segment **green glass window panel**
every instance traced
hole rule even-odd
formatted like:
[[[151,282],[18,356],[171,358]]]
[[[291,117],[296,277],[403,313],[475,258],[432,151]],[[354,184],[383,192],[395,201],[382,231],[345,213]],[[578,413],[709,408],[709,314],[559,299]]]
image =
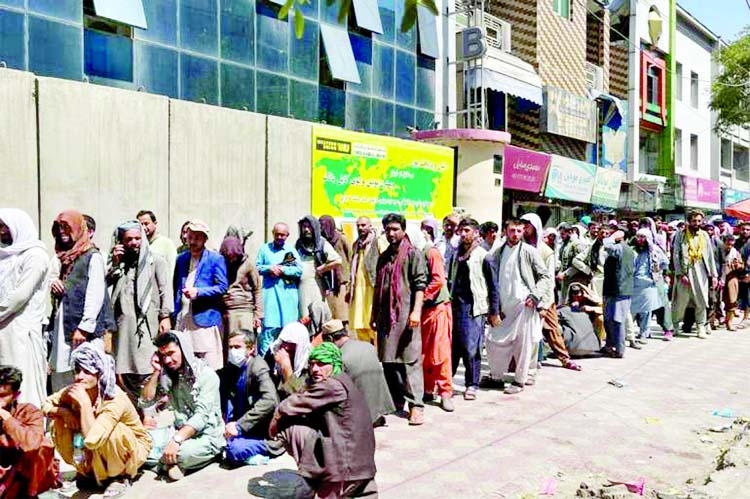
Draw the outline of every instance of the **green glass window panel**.
[[[33,12],[74,22],[82,23],[82,0],[28,0],[28,9]]]
[[[431,58],[420,55],[417,59],[417,81],[416,102],[418,107],[433,110],[435,105],[436,80],[435,73],[435,60]]]
[[[86,75],[132,82],[133,78],[133,40],[129,37],[96,31],[97,30],[84,29],[84,70]]]
[[[351,93],[347,93],[346,100],[345,127],[352,130],[368,132],[372,132],[371,119],[372,115],[371,108],[371,98]]]
[[[192,56],[182,53],[180,57],[181,83],[181,99],[196,102],[203,102],[214,105],[218,104],[218,65],[216,61],[200,57]]]
[[[347,88],[362,94],[370,94],[372,90],[373,58],[373,46],[372,37],[359,35],[360,34],[350,33],[349,34],[357,68],[361,82],[361,84],[349,83]]]
[[[383,33],[374,35],[375,39],[381,41],[388,43],[394,43],[396,34],[398,27],[396,20],[395,4],[394,0],[378,0],[378,7],[383,29]]]
[[[346,94],[343,90],[322,85],[319,88],[319,121],[324,121],[328,124],[343,127],[345,123],[345,116]]]
[[[286,20],[279,20],[277,17],[279,9],[277,6],[268,4],[262,1],[256,2],[256,52],[257,58],[256,65],[260,68],[266,69],[270,71],[286,73],[288,69],[289,41],[290,37],[290,23]]]
[[[218,29],[217,0],[180,0],[180,43],[182,48],[216,57],[218,45],[217,36]]]
[[[372,99],[372,127],[373,133],[384,135],[393,135],[394,119],[394,107],[393,103],[379,100],[377,99]]]
[[[395,4],[396,9],[395,14],[396,28],[396,43],[398,47],[412,52],[416,52],[417,40],[417,24],[415,23],[410,29],[405,32],[400,29],[400,24],[404,14],[405,2],[397,0]]]
[[[168,96],[172,98],[178,98],[179,92],[177,84],[178,80],[178,51],[138,41],[134,41],[134,77],[136,86],[142,87],[148,92]]]
[[[395,117],[394,126],[395,136],[403,138],[410,138],[410,133],[408,129],[415,126],[415,111],[413,108],[397,105],[395,109]]]
[[[247,0],[222,0],[221,7],[221,21],[220,25],[221,33],[221,58],[245,64],[254,64],[255,36],[254,30],[255,18],[255,3]]]
[[[435,128],[435,118],[434,113],[417,110],[415,119],[416,119],[415,125],[418,129],[423,130],[430,130]]]
[[[251,68],[247,68],[230,64],[221,64],[221,105],[224,107],[253,111],[255,107],[255,77],[254,72]]]
[[[13,7],[21,8],[24,7],[25,1],[23,0],[0,0],[0,5],[5,5]]]
[[[289,113],[289,80],[285,77],[260,71],[256,71],[256,111],[260,113],[273,115],[287,117]]]
[[[405,52],[397,49],[396,54],[396,101],[401,104],[413,105],[415,98],[415,86],[416,58],[414,54]]]
[[[28,16],[29,56],[29,65],[28,70],[40,76],[49,76],[77,80],[81,80],[83,76],[83,43],[82,27],[76,27],[33,16]]]
[[[290,114],[296,119],[308,121],[317,121],[319,113],[318,106],[319,106],[318,85],[294,80],[290,80]]]
[[[374,48],[373,94],[384,99],[392,100],[394,96],[395,64],[394,50],[392,47],[375,43]]]
[[[25,70],[25,53],[26,47],[24,29],[24,15],[21,13],[12,12],[0,9],[0,61],[4,61],[9,68]]]
[[[138,39],[151,41],[173,46],[177,46],[177,9],[176,0],[145,0],[143,4],[146,18],[149,28],[148,30],[134,29],[134,36]]]
[[[319,57],[319,49],[320,37],[317,23],[306,19],[305,26],[305,30],[302,38],[298,39],[293,30],[289,30],[290,44],[290,74],[308,80],[318,81]]]

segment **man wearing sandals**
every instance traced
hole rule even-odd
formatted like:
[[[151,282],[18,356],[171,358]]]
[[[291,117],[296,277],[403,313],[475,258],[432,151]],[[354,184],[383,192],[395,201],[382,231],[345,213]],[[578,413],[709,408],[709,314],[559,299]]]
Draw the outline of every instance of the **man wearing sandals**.
[[[512,358],[516,359],[516,366],[513,383],[505,388],[505,394],[519,393],[528,384],[533,384],[533,380],[529,378],[529,369],[535,353],[535,347],[542,338],[542,323],[539,311],[549,307],[551,298],[549,291],[552,277],[537,248],[523,241],[524,229],[523,221],[511,218],[506,227],[506,242],[486,257],[492,273],[492,284],[489,289],[490,306],[489,319],[492,328],[487,338],[487,348],[491,380],[500,380],[508,369]]]
[[[75,374],[74,383],[47,398],[43,405],[44,414],[52,420],[52,431],[56,449],[67,463],[76,465],[78,488],[106,486],[104,498],[122,497],[129,485],[129,480],[136,476],[140,467],[144,464],[152,446],[152,440],[143,425],[135,408],[125,392],[116,385],[116,377],[113,358],[103,352],[100,347],[88,342],[80,345],[71,353]],[[78,460],[76,442],[83,439],[83,460]]]
[[[673,294],[673,321],[675,325],[683,321],[686,308],[690,307],[694,308],[699,338],[704,338],[711,332],[707,328],[707,314],[709,299],[709,292],[717,282],[717,271],[710,237],[701,227],[704,217],[703,213],[698,210],[693,210],[688,215],[688,226],[682,231],[677,233],[674,240],[672,255],[675,279]]]
[[[577,371],[581,370],[580,366],[572,361],[560,329],[557,310],[554,300],[554,283],[550,280],[544,292],[542,303],[539,308],[542,319],[542,334],[555,356],[565,368]],[[543,262],[550,275],[554,275],[555,264],[554,251],[542,240],[542,222],[538,215],[529,212],[520,218],[524,223],[524,241],[538,249]]]

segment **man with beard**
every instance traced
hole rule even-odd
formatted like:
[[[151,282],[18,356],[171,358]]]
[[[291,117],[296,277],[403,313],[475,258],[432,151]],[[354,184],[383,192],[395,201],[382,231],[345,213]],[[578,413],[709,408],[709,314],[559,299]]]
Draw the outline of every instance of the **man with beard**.
[[[556,306],[554,302],[554,284],[551,279],[544,282],[549,286],[544,289],[543,298],[538,307],[542,318],[542,335],[555,356],[566,369],[580,371],[581,367],[576,363],[572,361],[563,337],[561,333]],[[541,238],[542,229],[541,220],[537,214],[529,213],[522,216],[521,219],[524,223],[524,242],[538,249],[543,262],[550,276],[554,274],[554,252]]]
[[[673,322],[676,324],[683,321],[686,309],[690,307],[695,309],[695,321],[698,326],[698,338],[705,338],[709,331],[706,326],[709,294],[710,289],[716,284],[717,274],[711,240],[708,234],[700,228],[704,218],[703,212],[695,210],[688,214],[688,226],[676,235],[673,244],[673,251],[672,260],[674,269],[675,283],[673,294]]]
[[[391,213],[384,216],[382,223],[389,246],[378,258],[371,323],[371,327],[378,332],[378,352],[391,393],[397,409],[401,409],[406,401],[409,406],[409,425],[421,425],[424,421],[422,350],[420,329],[424,291],[427,285],[426,266],[422,253],[414,247],[406,236],[406,219],[400,214]]]
[[[336,253],[341,259],[340,265],[335,267],[328,273],[328,278],[332,284],[330,292],[325,296],[333,317],[344,322],[348,322],[349,313],[346,298],[346,294],[349,287],[349,283],[351,260],[351,249],[348,241],[346,237],[336,226],[335,219],[329,215],[324,215],[319,218],[321,234],[331,245]]]
[[[465,368],[465,390],[463,395],[465,400],[476,400],[480,382],[481,354],[486,316],[489,307],[488,296],[488,288],[491,283],[491,277],[484,262],[487,251],[480,245],[479,224],[475,219],[465,218],[460,221],[458,226],[460,245],[448,263],[448,277],[452,308],[453,332],[451,353],[452,361],[452,371],[454,376],[462,360]]]
[[[54,447],[50,439],[45,437],[44,416],[40,409],[31,404],[19,402],[20,390],[24,374],[18,369],[11,366],[0,365],[0,498],[35,497],[53,486],[57,483],[58,466],[54,459]]]
[[[87,341],[97,343],[104,349],[103,337],[108,325],[114,323],[109,295],[106,291],[105,264],[103,257],[90,239],[89,231],[83,216],[80,212],[69,210],[59,214],[52,226],[52,234],[55,240],[55,250],[59,265],[59,279],[55,279],[50,286],[54,300],[52,343],[50,355],[50,367],[52,372],[50,378],[52,390],[57,391],[72,382],[72,367],[71,354],[74,348]]]
[[[283,327],[290,323],[296,322],[300,318],[298,285],[302,270],[301,260],[295,248],[286,241],[289,235],[289,227],[284,223],[276,223],[272,229],[273,240],[260,248],[256,261],[256,266],[263,279],[263,328],[258,341],[258,355],[262,358],[279,335]]]
[[[569,286],[574,282],[582,282],[588,286],[589,276],[580,271],[574,264],[575,257],[582,253],[585,247],[582,247],[577,235],[577,229],[569,224],[565,223],[558,228],[561,241],[559,252],[560,256],[559,261],[559,268],[556,278],[557,282],[560,287],[559,300],[563,304],[567,298]]]
[[[487,338],[487,347],[491,379],[500,380],[509,367],[511,359],[515,358],[516,366],[513,383],[505,388],[505,394],[515,394],[521,392],[526,384],[533,384],[528,375],[535,346],[542,338],[542,324],[539,310],[545,307],[545,295],[551,287],[551,276],[537,248],[523,241],[524,225],[520,219],[510,219],[506,225],[506,243],[486,257],[492,273],[492,281],[489,287],[489,321],[493,328]]]
[[[365,217],[359,217],[356,222],[358,237],[352,248],[352,256],[349,294],[347,298],[349,305],[349,326],[359,340],[376,345],[376,333],[370,327],[373,297],[376,274],[377,259],[380,253],[378,245],[378,238],[369,218]]]
[[[300,317],[307,317],[309,313],[309,306],[314,303],[323,302],[329,294],[333,292],[333,278],[335,270],[341,266],[342,258],[334,249],[332,245],[323,237],[318,219],[311,215],[308,215],[299,220],[299,238],[296,243],[295,247],[301,259],[302,273],[299,284],[299,297]]]
[[[601,298],[603,283],[603,267],[606,256],[602,242],[609,235],[609,228],[592,222],[589,226],[589,235],[591,243],[586,250],[579,253],[574,257],[573,266],[588,277],[591,286]]]
[[[376,472],[374,457],[375,439],[366,402],[363,395],[356,387],[352,379],[343,371],[341,350],[332,343],[326,342],[311,350],[309,357],[311,383],[303,390],[293,394],[280,403],[270,424],[269,435],[280,440],[298,465],[300,475],[315,492],[315,497],[321,499],[334,499],[356,497],[377,497],[377,487],[374,479]]]
[[[142,390],[142,401],[149,402],[168,395],[169,407],[174,413],[174,422],[172,426],[149,431],[155,444],[148,460],[160,464],[163,472],[173,481],[183,478],[185,472],[203,468],[219,456],[225,446],[224,425],[222,420],[219,378],[212,368],[194,356],[190,339],[182,333],[171,331],[158,337],[154,343],[157,351],[152,358],[152,373]]]
[[[150,361],[154,351],[153,338],[171,329],[170,317],[174,307],[172,289],[166,262],[162,256],[151,253],[149,243],[144,229],[138,220],[122,223],[116,230],[114,246],[111,251],[111,264],[107,277],[108,284],[112,287],[112,300],[118,331],[114,339],[114,356],[120,384],[134,403],[138,400],[142,386],[151,371]]]
[[[0,365],[17,366],[24,374],[19,402],[28,402],[39,407],[46,396],[46,381],[47,377],[46,350],[42,329],[49,289],[46,277],[49,261],[45,246],[39,239],[37,231],[29,215],[19,209],[0,209]]]
[[[208,250],[205,246],[210,233],[208,225],[202,221],[193,219],[187,227],[188,250],[178,255],[173,282],[175,298],[174,312],[176,316],[175,329],[190,334],[192,346],[196,356],[202,359],[216,371],[223,366],[223,349],[221,337],[223,298],[228,286],[225,260],[217,251]]]
[[[639,327],[639,331],[635,339],[631,341],[645,344],[650,336],[649,326],[652,313],[662,307],[657,280],[661,274],[668,266],[668,261],[665,254],[653,240],[652,231],[646,228],[641,228],[636,232],[635,245],[634,281],[631,302],[631,312]]]
[[[176,261],[177,253],[176,247],[172,240],[158,232],[158,224],[157,219],[153,211],[147,210],[140,210],[136,217],[144,228],[152,253],[162,256],[164,258],[168,272],[168,276],[171,281]]]
[[[460,221],[460,216],[456,214],[447,215],[443,220],[443,235],[435,241],[435,245],[438,249],[446,262],[450,260],[452,254],[457,248],[459,244],[459,237],[456,233],[457,226]]]

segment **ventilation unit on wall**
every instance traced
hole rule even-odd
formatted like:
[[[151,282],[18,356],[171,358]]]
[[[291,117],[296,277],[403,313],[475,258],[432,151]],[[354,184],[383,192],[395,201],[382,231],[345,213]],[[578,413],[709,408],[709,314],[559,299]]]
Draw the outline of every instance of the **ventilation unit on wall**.
[[[502,51],[511,52],[511,24],[487,13],[476,12],[476,19],[481,19],[486,42],[488,46]]]
[[[595,90],[603,91],[603,78],[604,80],[603,68],[588,62],[585,62],[585,77],[587,88]]]

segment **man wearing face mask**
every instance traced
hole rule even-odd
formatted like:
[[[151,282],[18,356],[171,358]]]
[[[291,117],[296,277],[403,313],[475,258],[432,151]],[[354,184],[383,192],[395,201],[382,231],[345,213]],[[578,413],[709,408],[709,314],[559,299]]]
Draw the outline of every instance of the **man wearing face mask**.
[[[224,433],[227,443],[225,454],[226,459],[230,464],[238,465],[246,463],[250,464],[255,456],[269,456],[266,440],[270,420],[279,401],[278,395],[270,374],[269,366],[264,359],[256,356],[256,333],[250,330],[238,329],[230,333],[228,340],[228,365],[218,372],[221,383],[221,396],[222,410],[226,423]]]
[[[116,362],[116,370],[120,383],[133,402],[137,403],[142,386],[151,371],[150,360],[155,350],[153,339],[160,334],[170,330],[170,319],[173,309],[173,293],[166,261],[162,256],[152,253],[144,229],[136,219],[122,224],[116,230],[111,255],[110,267],[107,274],[107,282],[112,288],[111,298],[118,327],[118,331],[114,338],[114,355]]]

